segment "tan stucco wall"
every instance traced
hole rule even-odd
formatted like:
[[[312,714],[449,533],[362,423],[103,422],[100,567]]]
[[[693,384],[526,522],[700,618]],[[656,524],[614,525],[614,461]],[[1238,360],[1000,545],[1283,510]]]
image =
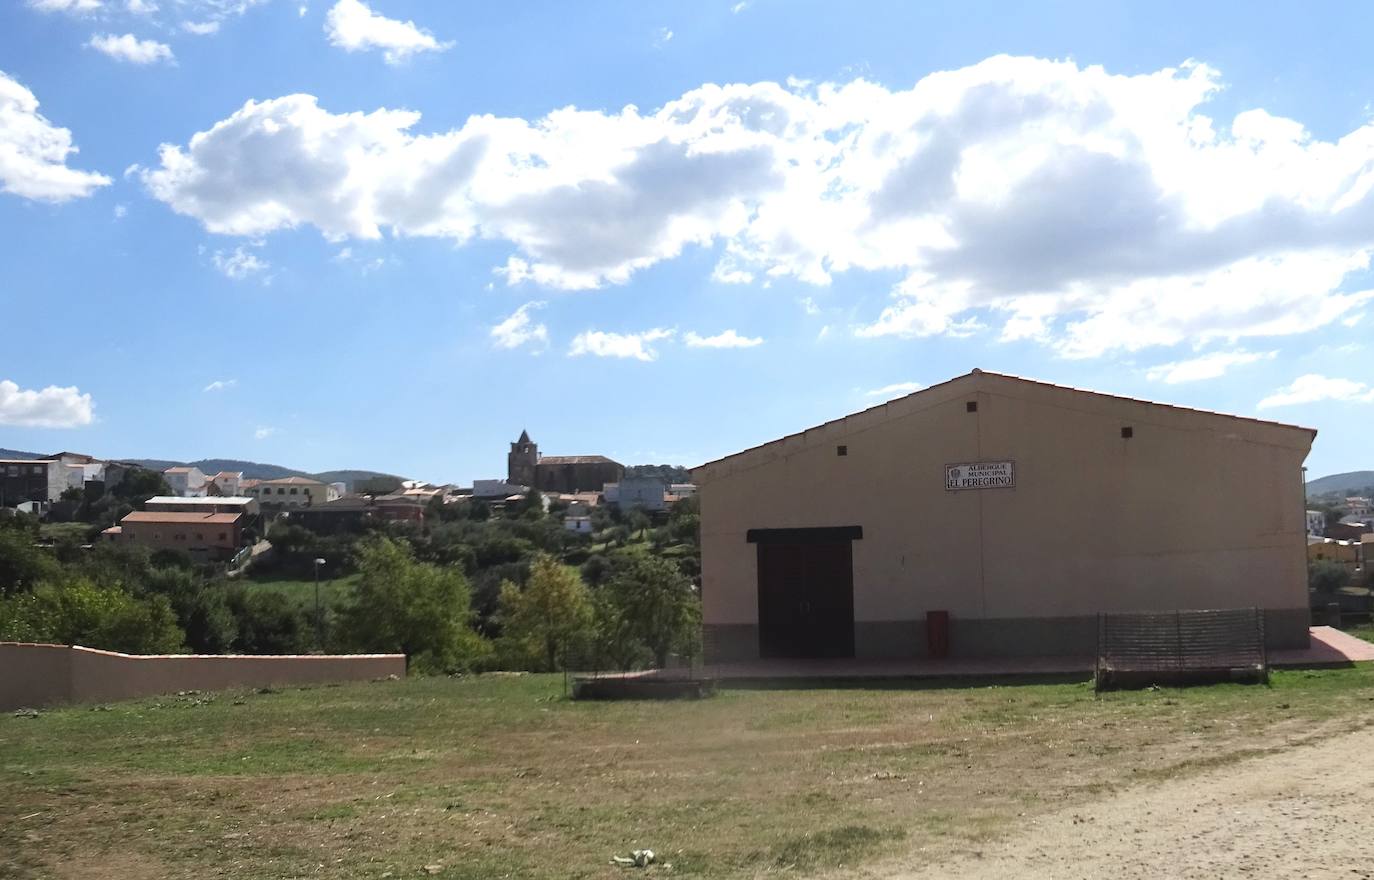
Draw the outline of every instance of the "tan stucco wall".
[[[865,536],[853,543],[855,623],[922,620],[927,610],[948,610],[956,620],[1072,617],[1114,611],[1256,606],[1273,609],[1306,609],[1305,507],[1301,467],[1313,435],[1305,430],[1085,393],[989,374],[974,374],[696,470],[702,514],[703,612],[707,626],[757,624],[757,548],[744,539],[747,529],[861,525]],[[1016,488],[945,491],[945,464],[1014,459]],[[1122,426],[1134,427],[1134,438],[1122,439]],[[966,412],[967,401],[978,401],[977,413]]]
[[[241,687],[255,687],[366,680],[405,675],[405,655],[328,655],[266,656],[172,655],[137,656],[73,646],[0,643],[0,710],[75,702],[102,702],[190,690],[204,691]]]

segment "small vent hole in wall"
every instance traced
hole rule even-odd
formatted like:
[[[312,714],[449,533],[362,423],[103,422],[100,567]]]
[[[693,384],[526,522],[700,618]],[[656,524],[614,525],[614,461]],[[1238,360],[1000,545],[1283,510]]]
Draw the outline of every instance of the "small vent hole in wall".
[[[978,406],[977,401],[967,401],[966,404],[966,411],[970,413],[977,412]]]
[[[847,456],[847,445],[838,445],[836,448],[836,452],[837,456]]]
[[[1129,439],[1133,437],[1133,427],[1127,426],[1121,428],[1121,437],[1124,439]]]

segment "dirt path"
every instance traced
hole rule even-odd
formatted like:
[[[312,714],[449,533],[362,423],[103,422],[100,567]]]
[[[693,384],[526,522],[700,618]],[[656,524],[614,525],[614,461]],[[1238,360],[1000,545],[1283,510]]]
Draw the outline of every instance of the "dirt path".
[[[1244,761],[1186,779],[1135,788],[1094,803],[1042,817],[1016,835],[982,850],[934,866],[892,874],[892,880],[959,880],[977,878],[1014,877],[1032,880],[1135,880],[1147,878],[1374,878],[1374,728]]]

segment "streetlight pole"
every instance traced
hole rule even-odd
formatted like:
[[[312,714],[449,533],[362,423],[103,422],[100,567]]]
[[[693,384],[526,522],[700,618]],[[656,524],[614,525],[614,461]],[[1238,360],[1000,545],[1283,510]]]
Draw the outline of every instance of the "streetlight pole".
[[[315,622],[317,649],[323,650],[322,640],[323,636],[322,618],[320,598],[320,590],[319,569],[321,565],[326,564],[325,558],[314,558],[315,594]]]

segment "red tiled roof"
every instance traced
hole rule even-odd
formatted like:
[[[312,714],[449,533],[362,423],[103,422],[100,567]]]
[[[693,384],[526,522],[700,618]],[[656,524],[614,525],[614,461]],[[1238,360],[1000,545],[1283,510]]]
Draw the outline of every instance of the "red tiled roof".
[[[235,513],[166,512],[162,511],[134,511],[122,518],[121,523],[148,523],[191,524],[195,523],[228,525],[238,522],[242,515]]]

